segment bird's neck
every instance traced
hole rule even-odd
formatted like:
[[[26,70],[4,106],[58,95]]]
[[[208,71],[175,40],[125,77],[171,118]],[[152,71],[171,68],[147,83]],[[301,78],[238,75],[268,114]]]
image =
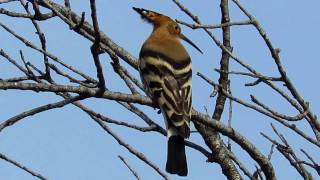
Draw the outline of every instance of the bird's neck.
[[[169,42],[172,43],[180,43],[178,37],[171,34],[169,32],[166,27],[157,27],[155,26],[152,33],[151,34],[148,39],[149,40],[154,41],[152,42],[163,43]]]
[[[145,42],[143,46],[144,49],[155,51],[176,59],[185,59],[189,57],[188,53],[187,52],[183,46],[178,38],[171,35],[167,32],[162,30],[154,30],[147,40]]]

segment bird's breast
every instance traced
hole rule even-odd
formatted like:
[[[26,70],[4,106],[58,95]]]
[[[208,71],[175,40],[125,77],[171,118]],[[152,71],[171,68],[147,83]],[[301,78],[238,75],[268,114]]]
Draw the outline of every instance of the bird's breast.
[[[167,62],[172,65],[174,69],[179,69],[183,68],[191,63],[191,61],[190,57],[185,49],[180,42],[176,41],[157,41],[147,40],[142,47],[140,53],[140,58],[142,57],[146,57],[148,56],[162,59],[162,60]]]

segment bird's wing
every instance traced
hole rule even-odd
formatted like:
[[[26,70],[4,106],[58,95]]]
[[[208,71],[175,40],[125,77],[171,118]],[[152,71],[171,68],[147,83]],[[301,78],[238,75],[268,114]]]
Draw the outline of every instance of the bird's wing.
[[[191,105],[192,101],[191,94],[191,78],[192,74],[191,67],[191,62],[189,57],[183,63],[177,64],[174,63],[173,60],[167,57],[163,54],[152,51],[144,51],[140,53],[140,73],[146,88],[147,92],[158,104],[167,122],[167,126],[170,134],[170,128],[173,128],[173,134],[178,134],[185,138],[189,137],[190,133],[189,126],[191,115]]]

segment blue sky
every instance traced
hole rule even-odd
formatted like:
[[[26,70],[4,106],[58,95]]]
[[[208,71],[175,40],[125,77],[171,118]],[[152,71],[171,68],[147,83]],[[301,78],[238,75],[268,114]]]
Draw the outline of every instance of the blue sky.
[[[61,109],[56,109],[27,118],[0,133],[0,152],[51,179],[85,180],[90,179],[135,179],[117,156],[122,155],[144,179],[162,179],[153,170],[123,148],[84,113],[71,104]],[[319,75],[318,44],[320,37],[319,1],[314,0],[308,1],[250,1],[242,0],[243,5],[260,21],[275,46],[281,49],[281,58],[289,76],[299,91],[310,104],[314,113],[319,114],[320,101],[319,88],[316,79]],[[97,0],[100,29],[121,46],[137,57],[142,44],[152,30],[151,26],[141,20],[132,7],[141,7],[163,13],[175,19],[191,22],[191,19],[181,12],[173,2],[160,0],[138,0],[134,1],[114,0],[107,1]],[[95,69],[90,50],[91,43],[72,31],[56,17],[48,21],[39,23],[47,38],[48,51],[54,54],[66,62],[95,78]],[[219,67],[221,51],[202,30],[192,30],[184,26],[181,30],[203,50],[203,55],[184,43],[193,61],[193,97],[194,107],[203,113],[205,105],[212,114],[215,99],[209,98],[212,89],[194,74],[200,71],[217,82],[218,74],[212,70]],[[320,163],[319,149],[312,145],[274,121],[234,103],[233,127],[243,134],[265,154],[269,153],[270,145],[259,133],[263,132],[275,138],[270,126],[272,121],[287,138],[290,144],[297,150],[299,156],[304,158],[298,150],[303,147]],[[231,27],[233,52],[251,66],[268,75],[277,75],[273,61],[262,39],[252,26]],[[51,93],[39,93],[10,90],[11,91],[0,91],[0,122],[26,110],[45,104],[58,101],[60,98]],[[142,133],[121,127],[110,125],[116,133],[158,165],[164,170],[166,156],[166,137],[153,133]],[[231,76],[233,95],[249,101],[251,93],[278,111],[293,115],[297,114],[287,103],[265,85],[248,88],[243,85],[253,80],[249,78]],[[187,149],[189,168],[189,174],[187,178],[172,176],[172,179],[225,179],[218,164],[207,164],[204,156],[191,149]],[[90,99],[82,102],[93,109],[109,117],[142,125],[142,121],[117,104],[106,100]],[[27,60],[43,69],[42,56],[36,52],[27,48],[2,29],[0,29],[0,47],[19,61],[19,49],[23,51]],[[200,0],[196,1],[180,1],[199,17],[203,23],[216,24],[220,22],[219,1]],[[4,23],[29,40],[40,46],[31,23],[26,19],[16,19],[0,15],[0,22]],[[276,150],[272,159],[278,179],[285,179],[289,176],[293,179],[301,179],[297,173]],[[0,159],[0,178],[7,180],[31,180],[36,178]],[[107,87],[113,90],[129,93],[129,91],[117,76],[113,74],[109,56],[102,55]],[[0,78],[7,78],[22,74],[0,56]],[[85,10],[88,21],[90,18],[89,1],[71,1],[72,8],[79,14]],[[255,163],[236,145],[232,146],[238,157],[245,162],[253,172]],[[245,16],[230,2],[231,21],[246,20]],[[164,125],[162,117],[150,108],[143,108],[158,124]],[[0,5],[8,9],[24,12],[19,3],[11,3],[11,5]],[[203,142],[198,134],[192,134],[190,140],[202,145]],[[312,135],[311,130],[302,122],[297,123],[306,133]],[[231,60],[231,69],[241,71],[245,70]],[[214,34],[221,40],[221,30],[213,30]],[[68,82],[55,76],[60,83]],[[313,170],[309,170],[314,176],[318,177]],[[221,121],[226,122],[225,114]]]

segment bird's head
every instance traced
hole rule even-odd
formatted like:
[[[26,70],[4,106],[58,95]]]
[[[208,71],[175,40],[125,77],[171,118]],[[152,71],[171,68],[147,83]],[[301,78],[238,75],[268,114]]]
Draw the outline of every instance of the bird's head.
[[[202,53],[202,51],[189,39],[181,32],[181,29],[177,22],[173,20],[169,17],[164,15],[150,10],[145,10],[147,9],[133,7],[134,10],[139,14],[140,14],[142,19],[145,20],[150,23],[153,24],[154,28],[164,28],[168,33],[174,37],[177,37],[187,42],[200,52]]]

